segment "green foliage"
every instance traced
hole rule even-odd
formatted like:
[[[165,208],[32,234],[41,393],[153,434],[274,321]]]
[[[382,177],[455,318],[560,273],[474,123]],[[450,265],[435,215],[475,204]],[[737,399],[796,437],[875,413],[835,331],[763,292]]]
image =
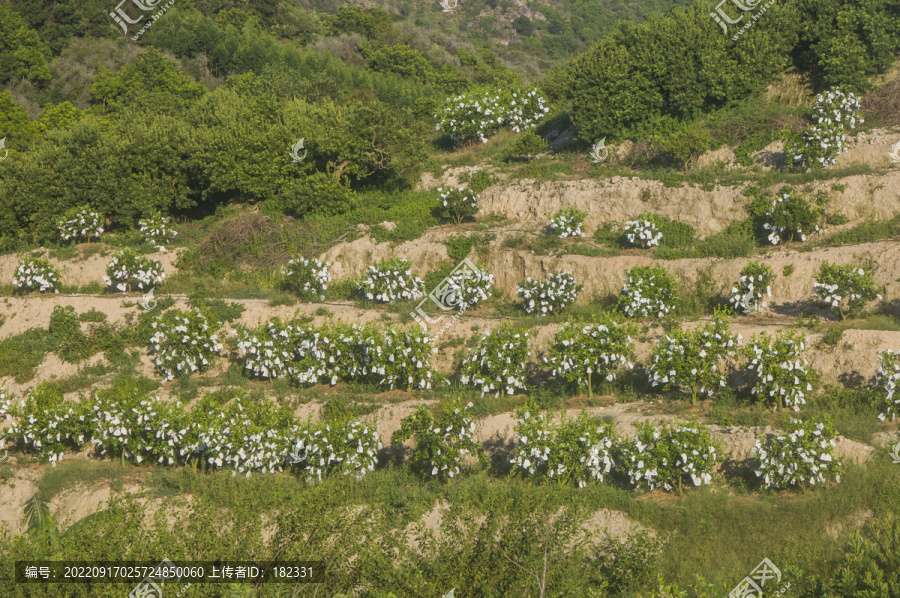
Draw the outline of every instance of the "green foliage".
[[[493,332],[489,331],[482,336],[477,345],[462,362],[460,379],[463,384],[471,384],[482,389],[482,396],[489,392],[495,392],[495,397],[499,397],[501,393],[512,395],[518,390],[526,389],[525,376],[525,365],[531,353],[529,333],[505,323]]]
[[[662,338],[658,340],[651,356],[652,362],[649,369],[651,386],[661,386],[663,390],[669,390],[677,386],[683,391],[690,391],[692,404],[696,404],[697,395],[712,396],[716,388],[726,386],[725,372],[720,369],[722,360],[732,355],[740,344],[741,336],[730,333],[729,320],[722,312],[717,312],[712,322],[689,331],[679,330],[670,331]]]
[[[474,246],[476,241],[475,237],[461,234],[451,236],[443,241],[446,246],[450,260],[456,263],[460,262],[468,256]]]
[[[900,518],[889,512],[870,521],[863,530],[855,531],[850,538],[844,555],[834,572],[831,588],[837,595],[858,597],[877,596],[893,597],[900,594]]]
[[[546,144],[545,140],[534,130],[528,129],[519,135],[503,156],[508,160],[515,159],[525,159],[530,158],[539,153],[545,148]]]
[[[661,318],[675,307],[677,292],[677,287],[675,279],[664,266],[638,266],[626,271],[626,281],[619,296],[618,303],[619,308],[629,317],[654,317]]]
[[[637,334],[637,325],[629,321],[623,321],[619,315],[606,311],[598,313],[589,323],[583,320],[569,322],[556,332],[553,343],[544,361],[553,368],[552,374],[578,384],[587,383],[589,394],[592,399],[593,375],[597,374],[597,380],[613,381],[616,377],[616,373],[623,368],[632,369],[636,356],[632,337]]]
[[[660,429],[652,423],[638,424],[638,432],[632,440],[623,444],[619,450],[623,469],[634,486],[652,490],[658,486],[670,492],[676,487],[681,492],[683,480],[688,479],[696,486],[711,483],[713,469],[722,459],[722,447],[712,440],[707,429],[693,422],[686,426],[664,426]]]
[[[771,287],[776,277],[775,273],[770,266],[752,260],[741,270],[739,280],[731,290],[729,301],[735,308],[746,314],[767,307],[764,297],[771,297]]]
[[[711,147],[712,139],[709,131],[696,124],[691,124],[680,128],[673,133],[666,136],[657,136],[654,140],[654,146],[663,152],[669,155],[682,165],[686,167]]]
[[[603,482],[604,476],[609,474],[613,464],[612,447],[616,437],[613,425],[605,423],[597,424],[583,412],[575,419],[564,419],[558,423],[553,423],[548,413],[539,411],[537,404],[533,401],[517,411],[518,422],[515,427],[516,452],[511,462],[524,474],[537,475],[555,480],[562,484],[575,483],[577,487],[583,488],[592,480]]]
[[[0,6],[0,66],[0,84],[6,84],[15,78],[37,81],[45,81],[51,78],[50,72],[48,68],[48,61],[51,57],[50,47],[43,41],[38,33],[30,28],[17,12],[6,6]]]
[[[12,376],[19,384],[32,380],[35,374],[35,370],[43,361],[47,353],[55,350],[57,341],[48,331],[40,328],[31,328],[20,334],[3,338],[0,342],[0,376]]]
[[[50,318],[49,333],[57,340],[57,351],[64,360],[71,363],[76,363],[92,354],[91,349],[84,334],[81,330],[80,323],[73,306],[55,306]]]
[[[416,412],[402,420],[400,428],[393,435],[393,443],[401,443],[411,438],[415,438],[416,450],[412,458],[434,477],[443,478],[460,474],[463,458],[469,455],[475,455],[481,463],[487,460],[480,444],[474,440],[475,422],[465,414],[474,406],[471,402],[461,408],[461,401],[457,399],[443,406],[440,419],[436,420],[425,407],[419,407]]]
[[[805,392],[812,392],[813,371],[809,368],[809,364],[801,355],[806,348],[807,338],[798,331],[780,331],[774,339],[764,331],[758,335],[754,334],[749,345],[745,347],[744,352],[749,359],[748,367],[754,375],[755,381],[751,391],[758,401],[774,403],[775,410],[782,403],[784,407],[799,411],[799,405],[805,404]]]
[[[823,485],[832,477],[839,483],[843,467],[839,459],[832,458],[837,433],[827,415],[824,421],[817,423],[811,419],[804,421],[791,418],[787,427],[787,434],[768,439],[765,435],[759,437],[753,451],[758,453],[759,467],[756,473],[766,488],[783,488],[791,486],[798,486],[805,489],[810,485]]]
[[[158,112],[169,112],[182,109],[199,99],[205,92],[203,87],[195,83],[179,68],[178,64],[151,47],[147,52],[140,54],[135,62],[127,66],[118,74],[113,74],[102,65],[91,87],[91,96],[93,101],[102,106],[104,111],[115,111],[130,107]]]
[[[57,104],[49,104],[44,106],[41,112],[37,125],[38,130],[43,134],[54,130],[69,129],[76,123],[84,117],[84,111],[80,110],[67,101]]]
[[[275,204],[286,214],[298,217],[302,217],[311,214],[326,216],[339,215],[344,213],[351,209],[357,202],[357,195],[346,183],[335,180],[334,176],[321,172],[314,172],[305,179],[295,181],[287,188]]]
[[[857,314],[869,302],[875,299],[881,299],[880,288],[874,281],[872,273],[855,264],[838,265],[825,261],[820,266],[814,285],[814,291],[824,304],[840,315],[842,320],[848,316]]]

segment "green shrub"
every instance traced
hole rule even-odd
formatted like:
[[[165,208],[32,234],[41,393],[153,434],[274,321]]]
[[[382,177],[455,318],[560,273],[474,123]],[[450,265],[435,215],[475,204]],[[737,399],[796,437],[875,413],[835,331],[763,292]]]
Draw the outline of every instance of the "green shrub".
[[[711,147],[712,139],[709,131],[696,124],[692,123],[684,126],[668,136],[657,136],[654,140],[654,146],[669,155],[685,167]]]
[[[787,433],[768,440],[764,434],[757,441],[753,451],[758,454],[759,468],[756,472],[766,488],[783,488],[791,486],[807,487],[811,485],[823,485],[831,476],[839,483],[843,465],[832,456],[837,434],[829,419],[819,423],[812,420],[802,421],[791,418],[787,428]]]
[[[512,395],[518,390],[526,389],[525,372],[526,363],[531,353],[529,333],[505,323],[492,333],[489,331],[482,336],[477,345],[463,361],[461,367],[461,383],[479,387],[482,391],[482,396],[489,392],[495,392],[495,397],[499,397],[501,393]]]
[[[64,360],[71,363],[76,363],[92,354],[91,348],[86,337],[81,330],[79,319],[75,313],[74,306],[55,306],[50,318],[49,332],[57,340],[57,351]]]
[[[824,208],[820,206],[814,206],[792,189],[784,188],[772,202],[770,208],[763,217],[763,228],[769,232],[768,239],[772,245],[777,245],[783,241],[792,243],[796,237],[805,242],[807,235],[820,231],[818,223],[824,214]]]
[[[626,271],[626,281],[620,294],[618,301],[619,308],[629,317],[654,317],[661,318],[675,307],[677,286],[674,278],[664,266],[639,266]]]
[[[591,399],[592,394],[594,375],[600,380],[613,381],[616,377],[616,372],[623,368],[632,369],[636,358],[632,337],[637,334],[637,325],[629,321],[623,321],[620,315],[608,312],[600,312],[592,322],[579,321],[567,323],[556,332],[553,343],[544,361],[553,368],[552,374],[580,385],[586,382]]]
[[[353,208],[357,201],[356,193],[345,184],[335,179],[335,177],[323,172],[315,172],[303,180],[295,181],[278,199],[277,204],[285,214],[300,217],[311,215],[330,216],[343,214]]]
[[[867,271],[855,264],[848,264],[842,266],[825,261],[821,265],[813,286],[815,294],[821,299],[824,304],[840,315],[842,320],[847,316],[857,314],[870,300],[881,299],[880,288],[875,284],[871,271]]]
[[[475,244],[475,238],[465,235],[453,235],[443,241],[447,248],[450,259],[455,263],[460,262],[468,256]],[[427,276],[426,281],[427,284]]]
[[[572,482],[581,489],[593,480],[604,482],[604,476],[609,474],[613,464],[612,448],[616,438],[613,425],[605,423],[597,424],[583,412],[575,419],[564,419],[554,425],[549,413],[541,412],[532,400],[528,405],[517,411],[518,422],[515,427],[515,455],[511,462],[524,474],[541,476],[566,484]]]
[[[689,331],[679,330],[670,331],[662,338],[658,340],[651,356],[652,362],[649,369],[650,382],[653,387],[659,386],[666,391],[678,386],[683,391],[689,391],[693,405],[699,395],[712,396],[717,388],[726,386],[726,373],[720,369],[721,361],[734,353],[740,344],[742,335],[731,335],[728,318],[721,312],[717,312],[713,321]]]
[[[770,266],[756,262],[750,262],[741,270],[739,282],[732,288],[729,301],[735,308],[746,314],[768,306],[763,297],[771,297],[771,286],[776,276],[774,272]]]
[[[900,518],[888,510],[881,515],[868,522],[864,529],[853,533],[848,542],[846,551],[834,572],[830,585],[837,596],[883,596],[893,598],[900,592]]]
[[[431,476],[442,478],[447,477],[452,478],[460,473],[464,458],[469,455],[477,456],[480,462],[486,461],[482,447],[474,438],[476,426],[474,421],[465,414],[474,406],[471,402],[462,408],[458,399],[444,405],[440,417],[437,421],[425,407],[420,406],[416,412],[402,420],[400,428],[393,434],[393,442],[398,444],[415,437],[416,450],[413,456],[414,461],[420,463]]]
[[[509,148],[504,154],[504,158],[508,160],[515,159],[525,159],[530,158],[541,152],[546,145],[546,141],[537,133],[533,130],[529,129],[520,134]]]

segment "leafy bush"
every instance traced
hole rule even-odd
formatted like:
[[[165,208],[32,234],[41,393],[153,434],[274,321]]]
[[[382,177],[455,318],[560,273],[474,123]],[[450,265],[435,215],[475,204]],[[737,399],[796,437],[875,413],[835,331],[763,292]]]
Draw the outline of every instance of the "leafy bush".
[[[483,395],[489,392],[495,392],[495,396],[499,397],[501,391],[511,396],[517,390],[525,390],[525,365],[531,353],[529,343],[529,332],[520,332],[508,324],[500,327],[493,333],[489,331],[482,336],[477,346],[463,361],[461,367],[461,383],[480,387]]]
[[[482,212],[478,204],[479,197],[472,189],[456,188],[450,188],[444,192],[442,186],[437,189],[441,194],[439,198],[439,211],[440,217],[446,220],[452,220],[458,225],[464,220],[468,218],[473,217]]]
[[[84,239],[99,238],[104,231],[102,226],[104,219],[103,215],[99,213],[91,211],[88,207],[81,207],[68,210],[62,219],[57,222],[57,227],[60,234],[60,238],[64,241]]]
[[[40,259],[29,256],[20,260],[13,282],[18,292],[48,292],[59,293],[59,275],[57,270],[51,265],[47,259]]]
[[[717,312],[713,321],[689,331],[679,330],[670,331],[662,338],[658,340],[651,356],[652,362],[648,371],[652,387],[661,386],[664,391],[677,386],[690,392],[693,405],[699,395],[712,396],[716,387],[726,387],[726,377],[724,371],[720,370],[720,362],[735,352],[741,342],[742,336],[730,334],[729,321],[721,312]]]
[[[237,346],[245,362],[245,369],[264,379],[290,379],[295,377],[298,373],[294,363],[296,347],[300,344],[306,328],[294,322],[282,323],[278,317],[263,323],[256,331],[251,331],[239,326],[236,331],[238,341]]]
[[[576,419],[563,421],[555,425],[547,412],[539,412],[535,403],[517,411],[518,421],[515,427],[515,457],[509,462],[523,473],[544,476],[566,484],[574,481],[577,487],[582,488],[591,480],[602,482],[613,466],[612,447],[616,438],[613,425],[605,423],[596,424],[584,412]]]
[[[833,165],[838,155],[846,151],[844,134],[864,123],[860,110],[861,106],[860,99],[851,92],[845,92],[838,88],[834,88],[824,93],[817,95],[812,116],[814,123],[802,133],[786,133],[785,138],[785,151],[788,165],[804,168],[809,172],[813,168],[818,168]]]
[[[125,249],[114,256],[107,267],[107,275],[102,278],[107,286],[125,292],[135,286],[141,290],[148,290],[163,282],[167,278],[160,262],[138,255],[133,249]]]
[[[721,459],[721,447],[712,441],[708,430],[693,423],[687,426],[664,426],[661,430],[651,423],[638,424],[638,432],[631,441],[623,444],[620,449],[622,467],[634,486],[652,490],[659,486],[670,492],[676,486],[681,490],[683,478],[689,477],[694,486],[698,486],[711,483],[712,478],[711,474],[715,466]]]
[[[751,342],[744,351],[749,359],[748,367],[755,375],[755,382],[751,392],[758,400],[773,401],[775,410],[781,402],[785,408],[792,407],[794,411],[799,411],[799,405],[805,404],[805,392],[812,392],[812,372],[807,361],[800,354],[805,350],[807,338],[796,331],[778,332],[777,337],[773,339],[765,332],[753,336]]]
[[[664,266],[639,266],[626,271],[626,280],[618,300],[619,308],[629,317],[654,317],[661,318],[675,307],[676,295],[676,283],[674,278]]]
[[[304,429],[299,431],[299,438],[294,446],[294,450],[303,451],[302,457],[306,457],[300,465],[301,471],[321,479],[324,474],[342,473],[359,479],[374,468],[378,464],[377,454],[383,447],[375,427],[359,421],[345,421],[335,425],[327,424],[318,430]]]
[[[691,123],[681,127],[670,135],[663,136],[659,135],[654,138],[653,145],[672,157],[684,166],[688,166],[691,162],[710,148],[712,144],[712,139],[709,131],[694,123]]]
[[[632,246],[637,246],[643,248],[647,248],[659,245],[663,237],[654,224],[646,220],[638,220],[634,221],[630,221],[625,224],[625,237]]]
[[[615,313],[601,312],[593,322],[570,322],[560,328],[556,333],[548,355],[543,361],[553,368],[552,374],[581,386],[582,382],[587,382],[589,394],[592,398],[593,377],[596,373],[598,379],[615,380],[617,371],[623,368],[632,369],[636,356],[632,336],[637,333],[637,326],[632,322],[622,322]]]
[[[897,391],[900,380],[900,354],[890,350],[883,350],[878,353],[880,364],[876,379],[876,384],[878,395],[878,402],[883,410],[878,417],[883,422],[888,415],[894,421],[900,406],[900,395]]]
[[[823,484],[832,476],[839,483],[842,466],[839,460],[833,458],[836,433],[830,421],[816,423],[811,420],[804,422],[791,418],[787,428],[787,434],[768,440],[763,435],[758,439],[753,451],[758,454],[759,468],[756,472],[766,488],[784,488],[790,486],[800,486],[805,488],[809,484]]]
[[[517,295],[523,302],[524,311],[529,314],[535,313],[539,316],[549,315],[559,313],[575,301],[583,286],[578,284],[573,275],[569,272],[551,273],[546,281],[535,281],[528,277],[525,282],[521,283],[517,286]]]
[[[524,158],[531,157],[541,152],[547,144],[545,140],[537,133],[533,130],[528,129],[520,134],[504,155],[505,159]]]
[[[424,283],[420,278],[413,275],[411,269],[409,260],[394,257],[384,259],[368,268],[362,280],[357,282],[357,287],[367,299],[376,301],[380,303],[393,303],[400,300],[413,300],[421,298],[424,294]]]
[[[65,452],[77,452],[90,437],[90,425],[88,415],[90,411],[90,401],[84,401],[79,403],[63,401],[62,393],[57,388],[41,385],[30,392],[25,400],[17,406],[6,407],[9,415],[16,421],[5,431],[5,438],[20,441],[23,449],[47,460],[55,467],[56,463],[62,459]]]
[[[732,288],[729,303],[746,314],[767,307],[767,303],[763,300],[765,296],[771,297],[771,286],[776,276],[772,268],[767,265],[756,262],[750,262],[741,270],[739,282]]]
[[[883,514],[868,522],[864,530],[854,532],[848,542],[846,552],[837,566],[831,586],[836,596],[863,596],[881,591],[890,597],[893,588],[900,587],[900,517],[886,510]]]
[[[195,308],[192,312],[185,313],[180,310],[168,311],[150,325],[156,332],[151,340],[156,357],[156,364],[166,376],[166,380],[171,380],[178,376],[186,376],[195,371],[204,370],[223,348],[215,332],[219,325],[217,321],[209,319],[200,309]]]
[[[161,213],[157,211],[148,218],[139,220],[139,229],[145,241],[155,244],[167,244],[177,236],[177,231],[170,227],[168,218],[163,217]]]
[[[494,276],[484,268],[476,265],[474,269],[462,268],[446,278],[446,293],[442,295],[444,305],[464,311],[473,307],[481,301],[489,299],[489,293],[494,281]]]
[[[431,476],[451,478],[459,474],[464,457],[475,454],[482,462],[484,458],[483,449],[474,438],[476,427],[475,422],[465,414],[474,406],[471,402],[460,410],[458,399],[444,405],[440,419],[436,420],[425,407],[420,406],[416,412],[402,420],[400,429],[393,434],[393,442],[398,444],[415,437],[416,450],[413,459],[429,470]]]
[[[438,121],[435,130],[449,136],[455,140],[478,139],[483,143],[487,143],[487,137],[504,126],[508,126],[517,132],[533,128],[549,110],[543,97],[539,96],[536,91],[505,90],[500,92],[485,88],[475,88],[461,95],[448,99],[439,114],[433,115]]]
[[[76,363],[82,359],[90,356],[91,350],[87,339],[81,330],[80,322],[76,314],[73,306],[64,306],[56,305],[50,317],[49,332],[57,340],[57,351],[64,360],[71,363]]]
[[[139,464],[145,461],[171,465],[179,461],[178,451],[182,446],[186,431],[187,415],[182,405],[176,402],[164,402],[156,396],[142,401],[137,393],[110,393],[103,397],[96,397],[92,405],[91,428],[91,442],[95,444],[101,455],[119,455],[123,464],[126,459]]]
[[[430,363],[430,358],[435,349],[434,345],[428,333],[417,325],[406,329],[388,328],[379,335],[372,335],[368,337],[370,341],[365,348],[366,360],[362,370],[362,374],[370,373],[381,386],[385,386],[392,390],[399,388],[431,389],[434,371]]]
[[[813,286],[815,294],[821,299],[824,304],[840,315],[842,320],[848,315],[854,315],[862,309],[866,303],[875,299],[881,299],[879,288],[875,283],[871,273],[854,264],[850,264],[842,266],[825,261],[821,265]]]
[[[325,381],[336,384],[338,380],[353,380],[376,383],[391,388],[408,388],[431,389],[434,372],[429,360],[435,348],[428,334],[420,328],[377,330],[371,327],[364,328],[339,322],[326,324],[317,329],[294,320],[283,324],[277,317],[252,331],[239,327],[237,331],[238,348],[245,363],[245,369],[262,378],[293,380],[302,385],[310,385]]]
[[[819,231],[818,222],[824,211],[821,207],[815,207],[793,190],[783,190],[779,196],[772,201],[771,208],[766,212],[763,226],[765,230],[771,231],[768,238],[772,245],[778,245],[781,241],[792,242],[798,235],[801,241],[806,241],[806,236]]]
[[[286,287],[304,300],[324,300],[324,294],[331,279],[330,262],[321,263],[317,258],[307,259],[301,256],[288,261],[286,268],[281,273]]]
[[[553,234],[557,234],[560,239],[572,237],[580,237],[584,236],[582,227],[587,214],[571,206],[556,213],[551,220],[549,224],[549,231]]]

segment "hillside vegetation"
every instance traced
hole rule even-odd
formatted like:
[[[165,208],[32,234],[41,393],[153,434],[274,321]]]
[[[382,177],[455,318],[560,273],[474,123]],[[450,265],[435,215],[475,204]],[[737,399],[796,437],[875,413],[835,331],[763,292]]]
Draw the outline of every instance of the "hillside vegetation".
[[[900,598],[900,393],[900,1],[790,0],[722,9],[742,22],[719,25],[711,0],[579,1],[463,0],[456,5],[398,0],[360,4],[305,0],[181,0],[156,3],[133,24],[114,20],[117,8],[99,0],[0,0],[0,438],[0,597],[119,596],[133,585],[16,583],[14,563],[39,560],[316,561],[321,583],[170,583],[180,597],[370,596],[375,598],[468,597],[723,597],[763,580],[765,596]],[[751,577],[764,558],[779,569],[777,578]],[[136,2],[120,6],[130,21],[140,13]]]

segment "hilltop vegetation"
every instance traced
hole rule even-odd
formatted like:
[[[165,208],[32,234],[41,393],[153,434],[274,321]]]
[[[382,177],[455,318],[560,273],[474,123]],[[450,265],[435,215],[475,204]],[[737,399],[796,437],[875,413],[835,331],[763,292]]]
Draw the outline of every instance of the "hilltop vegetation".
[[[436,2],[393,0],[366,7],[329,0],[178,0],[148,26],[117,24],[106,0],[0,0],[0,381],[0,438],[11,459],[0,463],[0,596],[54,596],[58,586],[10,583],[14,561],[51,559],[322,559],[329,575],[321,586],[194,584],[185,596],[361,595],[377,598],[456,596],[723,597],[766,556],[781,567],[788,596],[899,598],[900,471],[886,447],[900,439],[900,285],[900,181],[887,152],[900,138],[900,11],[899,0],[777,0],[736,39],[709,16],[715,1],[464,0],[448,13]],[[120,596],[123,585],[104,585],[83,595]]]

